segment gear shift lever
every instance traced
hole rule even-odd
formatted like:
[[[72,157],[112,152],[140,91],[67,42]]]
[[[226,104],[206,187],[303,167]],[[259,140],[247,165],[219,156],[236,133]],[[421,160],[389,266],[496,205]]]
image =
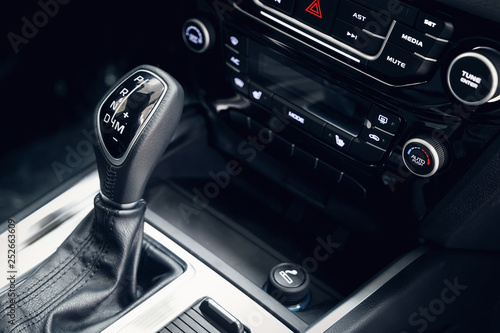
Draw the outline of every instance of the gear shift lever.
[[[96,148],[96,157],[102,192],[96,196],[93,209],[54,253],[30,276],[16,288],[16,323],[9,323],[5,318],[9,302],[5,294],[0,300],[0,332],[100,332],[118,318],[139,296],[137,291],[138,279],[138,270],[143,240],[143,227],[146,204],[141,198],[154,166],[168,144],[179,121],[183,105],[183,91],[179,84],[165,72],[152,66],[143,65],[129,72],[100,103],[96,111],[95,124],[98,140]]]
[[[101,186],[101,195],[103,200],[117,208],[133,208],[142,197],[146,183],[157,161],[170,141],[179,120],[182,111],[183,95],[182,88],[172,77],[152,66],[141,66],[128,73],[101,102],[96,114],[95,125],[98,136],[98,146],[96,150],[96,156]]]

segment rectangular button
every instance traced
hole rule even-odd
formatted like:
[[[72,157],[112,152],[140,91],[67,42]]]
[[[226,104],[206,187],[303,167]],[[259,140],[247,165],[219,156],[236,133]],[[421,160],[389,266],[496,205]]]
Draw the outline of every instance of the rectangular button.
[[[363,127],[363,128],[359,136],[359,138],[366,142],[371,143],[371,144],[383,149],[387,149],[393,140],[393,136],[376,128],[372,127],[372,128]]]
[[[387,132],[395,134],[397,131],[402,120],[397,116],[376,106],[377,105],[372,105],[372,106],[368,114],[367,119],[371,124],[372,127],[376,127],[381,129]]]
[[[425,57],[437,59],[446,45],[446,43],[438,41],[403,24],[397,23],[394,28],[389,39],[389,41],[411,52],[417,53]]]
[[[375,38],[377,37],[370,36],[364,32],[358,27],[347,23],[341,20],[336,20],[333,30],[333,36],[341,41],[354,47],[359,50],[371,55],[378,53],[383,43],[383,39]]]
[[[226,48],[225,53],[225,57],[227,65],[228,64],[241,72],[247,72],[247,58],[230,50]]]
[[[247,76],[231,69],[231,68],[227,67],[228,77],[230,82],[235,89],[245,95],[248,95],[248,91],[249,81]]]
[[[289,103],[285,100],[278,96],[273,96],[273,102],[272,107],[280,112],[294,125],[318,137],[321,137],[325,123],[325,122],[302,109],[299,108]]]
[[[392,21],[389,17],[382,13],[377,12],[356,4],[349,1],[342,1],[340,4],[337,18],[362,29],[365,29],[373,33],[381,36],[385,36],[390,27]]]
[[[304,22],[310,26],[323,32],[329,33],[335,17],[335,13],[338,5],[338,0],[295,0],[295,7],[293,13],[293,17]]]
[[[410,52],[390,43],[387,43],[383,51],[377,60],[368,62],[368,67],[371,71],[375,72],[377,76],[382,78],[391,82],[404,83],[410,83],[418,80],[422,80],[429,74],[435,63],[428,61],[426,61]]]
[[[341,151],[348,152],[353,137],[337,128],[333,126],[327,124],[324,131],[323,135],[323,139],[330,145]]]
[[[239,53],[245,55],[247,50],[247,43],[248,41],[246,37],[244,37],[240,34],[230,30],[226,30],[224,33],[224,43]]]
[[[421,11],[418,16],[415,24],[415,28],[424,33],[427,33],[436,37],[447,39],[451,37],[454,29],[452,23],[438,18],[427,14]]]
[[[291,16],[293,9],[295,0],[259,0],[263,3],[270,6],[282,11],[287,14]]]
[[[358,138],[355,138],[352,143],[349,152],[349,154],[358,159],[365,162],[370,163],[376,163],[381,161],[386,151],[371,145],[363,141]]]
[[[354,0],[370,8],[372,8],[378,12],[378,13],[386,15],[400,22],[413,26],[416,20],[418,13],[418,9],[412,6],[408,5],[404,3],[399,0]]]
[[[273,93],[270,91],[253,82],[250,82],[249,89],[249,95],[250,99],[264,106],[264,107],[271,108],[272,104],[272,99]]]

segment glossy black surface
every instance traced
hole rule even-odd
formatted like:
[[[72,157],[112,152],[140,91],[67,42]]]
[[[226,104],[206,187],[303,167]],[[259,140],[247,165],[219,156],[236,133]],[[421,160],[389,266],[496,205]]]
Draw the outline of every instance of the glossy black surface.
[[[447,192],[466,167],[474,160],[485,146],[497,133],[498,129],[489,125],[500,120],[495,114],[496,104],[485,105],[478,111],[457,103],[447,88],[445,73],[452,58],[472,41],[458,42],[471,33],[441,8],[398,2],[400,11],[391,15],[396,22],[382,51],[376,58],[356,62],[344,57],[310,38],[267,18],[264,8],[250,1],[237,4],[241,10],[229,11],[220,25],[225,36],[238,36],[238,42],[246,47],[239,52],[240,57],[249,56],[249,71],[228,71],[230,81],[237,77],[246,83],[244,88],[236,87],[237,91],[253,102],[252,106],[234,111],[242,114],[241,126],[235,123],[235,116],[225,120],[244,137],[249,133],[259,134],[259,129],[246,124],[255,122],[264,129],[273,132],[275,141],[283,140],[287,143],[277,150],[289,155],[299,148],[309,155],[287,166],[302,174],[311,173],[321,178],[329,175],[316,167],[321,162],[355,180],[355,185],[346,185],[347,192],[331,191],[333,196],[346,197],[360,186],[365,193],[363,200],[355,199],[348,203],[354,206],[360,205],[374,220],[383,225],[397,220],[420,221]],[[402,159],[402,150],[405,142],[419,134],[431,136],[439,142],[449,151],[448,162],[426,181],[426,185],[416,191],[422,181],[407,169]],[[290,21],[294,27],[354,56],[348,46],[331,43],[318,29],[308,30],[303,26]],[[369,3],[362,1],[352,2],[345,0],[341,2],[341,9],[347,4],[373,9],[390,1]],[[302,101],[325,101],[322,114]],[[278,132],[273,130],[273,120],[277,116],[286,126]],[[326,89],[332,89],[342,94],[325,99]],[[397,83],[420,82],[409,86],[392,86],[391,82]],[[227,38],[222,45],[222,52],[227,53],[229,43]],[[373,210],[378,206],[383,207],[392,202],[391,209]],[[315,89],[311,80],[321,83],[321,89]],[[416,52],[422,53],[436,57],[426,59]],[[260,19],[266,23],[261,25],[253,17]],[[418,197],[426,197],[424,205]],[[271,10],[270,14],[283,18]]]
[[[98,116],[99,120],[99,135],[106,150],[108,159],[112,164],[119,165],[125,160],[128,152],[141,132],[149,118],[155,110],[162,97],[168,88],[164,82],[152,73],[145,71],[138,71],[126,79],[107,97],[100,107]]]

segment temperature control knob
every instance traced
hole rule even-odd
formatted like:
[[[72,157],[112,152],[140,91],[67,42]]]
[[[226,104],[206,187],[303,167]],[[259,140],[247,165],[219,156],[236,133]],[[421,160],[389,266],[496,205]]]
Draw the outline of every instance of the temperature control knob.
[[[183,32],[182,36],[185,44],[190,50],[196,53],[203,53],[209,49],[214,45],[215,39],[215,30],[212,25],[207,19],[201,18],[191,18],[186,21],[183,26]]]
[[[422,177],[429,177],[435,174],[439,170],[440,170],[445,163],[447,156],[446,150],[443,144],[436,139],[428,135],[421,135],[407,141],[403,148],[403,159],[404,163],[409,170],[416,175]]]
[[[479,47],[467,52],[459,55],[452,61],[448,69],[447,76],[448,86],[454,97],[465,105],[478,106],[489,102],[493,102],[500,99],[500,88],[499,84],[500,66],[500,53],[493,49],[485,47]]]

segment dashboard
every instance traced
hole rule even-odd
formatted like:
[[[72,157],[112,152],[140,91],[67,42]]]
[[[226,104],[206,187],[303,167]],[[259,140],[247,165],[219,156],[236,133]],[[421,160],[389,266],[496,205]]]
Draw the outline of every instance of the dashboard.
[[[202,313],[200,306],[209,303],[224,320],[239,322],[238,332],[433,332],[438,333],[499,332],[500,216],[500,3],[496,1],[406,0],[191,0],[179,2],[177,7],[148,0],[140,4],[88,3],[51,0],[13,5],[8,19],[0,68],[6,110],[24,110],[10,113],[13,122],[25,127],[6,126],[0,134],[5,145],[0,183],[2,221],[22,221],[19,231],[27,235],[21,246],[36,259],[26,261],[26,272],[33,272],[92,208],[90,202],[98,190],[91,114],[105,90],[133,67],[148,63],[169,72],[185,90],[184,110],[177,130],[146,187],[146,239],[166,252],[180,273],[133,306],[107,332],[140,330],[165,333],[177,330],[179,319]],[[234,332],[216,325],[217,332]],[[293,290],[285,288],[301,278]],[[111,122],[110,113],[101,122]]]
[[[299,174],[318,179],[327,195],[337,196],[366,211],[375,225],[383,220],[404,220],[416,224],[438,203],[497,133],[498,113],[498,86],[496,82],[498,46],[492,34],[494,25],[442,4],[424,2],[416,4],[397,1],[334,1],[322,6],[320,1],[236,1],[232,7],[219,7],[221,33],[217,48],[221,48],[227,80],[242,99],[240,107],[228,107],[224,112],[216,105],[218,116],[243,137],[254,136],[277,158]],[[236,155],[252,158],[245,144],[235,148]],[[373,207],[390,206],[378,216]]]

